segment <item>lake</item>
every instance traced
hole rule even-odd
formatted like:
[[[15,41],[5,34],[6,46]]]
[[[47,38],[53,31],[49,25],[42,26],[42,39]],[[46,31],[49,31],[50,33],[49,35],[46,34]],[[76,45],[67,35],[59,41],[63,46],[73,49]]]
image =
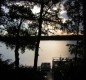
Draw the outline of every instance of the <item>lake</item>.
[[[43,41],[43,39],[40,43],[39,55],[38,60],[38,66],[40,66],[42,62],[50,62],[52,65],[52,59],[55,57],[61,57],[65,58],[66,57],[71,58],[74,56],[70,54],[68,50],[69,50],[69,47],[65,45],[70,44],[76,44],[76,41],[57,41],[59,40],[55,41],[57,40],[51,40],[53,41],[49,40]],[[34,62],[34,50],[25,49],[25,52],[22,54],[20,49],[19,51],[20,56],[19,54],[20,61],[20,65],[33,66]],[[3,54],[3,60],[10,59],[11,59],[12,63],[13,61],[14,63],[15,59],[14,49],[10,49],[12,48],[6,46],[5,43],[0,42],[0,54]]]

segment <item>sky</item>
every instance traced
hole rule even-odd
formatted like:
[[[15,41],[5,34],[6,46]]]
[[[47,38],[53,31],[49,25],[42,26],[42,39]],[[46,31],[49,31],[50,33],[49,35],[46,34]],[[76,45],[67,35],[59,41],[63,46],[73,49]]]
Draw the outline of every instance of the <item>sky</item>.
[[[63,22],[64,22],[68,19],[67,12],[68,11],[64,10],[64,6],[62,4],[61,7],[60,17],[63,18]],[[33,13],[35,14],[40,12],[40,8],[38,6],[34,6],[32,10]],[[54,7],[54,11],[56,9],[58,9]]]
[[[51,35],[72,35],[73,33],[66,34],[68,33],[66,32],[61,31],[63,30],[57,29],[56,31],[54,30],[49,30],[50,32],[48,32],[49,37]],[[63,23],[65,23],[66,20],[68,20],[67,12],[62,4],[61,5],[60,10],[61,8],[60,16],[59,17],[63,19]],[[39,8],[36,4],[33,8],[34,9],[31,9],[34,14],[36,14],[40,12],[40,6]],[[3,11],[6,13],[10,12],[9,11],[9,9],[7,7],[3,6],[2,7]],[[26,29],[28,27],[28,23],[27,22],[24,24]],[[56,10],[58,5],[57,5],[52,9]],[[48,26],[47,30],[48,29],[51,29],[51,27],[54,28],[52,26]],[[64,0],[62,3],[64,4],[67,0]],[[79,29],[82,29],[83,31],[83,29],[80,25]],[[17,3],[15,4],[20,5],[22,3]],[[4,35],[6,32],[7,31],[3,31]],[[54,33],[54,34],[49,33],[51,32]],[[22,5],[24,5],[23,2]],[[2,27],[1,25],[0,27]],[[79,34],[81,34],[80,32]],[[59,26],[59,25],[58,24],[58,26]]]
[[[68,19],[67,14],[65,13],[68,13],[64,10],[64,6],[62,4],[61,7],[60,17],[63,18],[63,23]],[[40,8],[36,5],[32,8],[34,9],[31,9],[34,14],[36,14],[40,12]],[[2,5],[2,10],[6,13],[10,12],[9,11],[9,9],[7,7],[3,6]],[[61,33],[63,32],[59,30],[55,31],[57,32],[54,32],[55,35],[60,35],[58,34],[63,35]],[[25,28],[28,26],[26,22],[25,24]],[[15,3],[18,5],[19,4],[20,6],[20,3]],[[50,33],[49,33],[49,35],[54,35]],[[54,8],[55,10],[55,7]],[[5,32],[6,34],[6,31]],[[53,32],[53,31],[52,30],[52,32]],[[65,34],[64,33],[64,35],[65,35]]]

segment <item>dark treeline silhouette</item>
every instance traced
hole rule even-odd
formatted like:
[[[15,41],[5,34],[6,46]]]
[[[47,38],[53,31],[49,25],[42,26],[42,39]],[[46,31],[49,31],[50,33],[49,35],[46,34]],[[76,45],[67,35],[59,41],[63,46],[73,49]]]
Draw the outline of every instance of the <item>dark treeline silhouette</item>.
[[[73,71],[71,75],[72,77],[71,78],[72,80],[75,79],[80,79],[78,80],[86,78],[85,77],[85,67],[84,69],[85,59],[84,61],[85,56],[83,55],[85,55],[84,48],[85,50],[84,45],[85,47],[84,41],[84,37],[82,41],[79,41],[77,38],[77,42],[75,46],[74,44],[70,45],[70,46],[69,50],[71,54],[75,54],[75,59],[74,57],[75,62],[74,60],[72,67],[69,69],[73,69]],[[73,1],[69,0],[68,0],[65,5],[65,8],[67,11],[68,16],[71,20],[71,22],[69,22],[69,26],[70,24],[72,28],[75,29],[76,28],[76,34],[79,35],[79,33],[80,27],[84,26],[82,27],[86,26],[84,24],[84,20],[83,9],[84,11],[83,4],[83,0],[71,0]],[[84,28],[82,30],[84,33]],[[74,26],[75,28],[73,28]]]
[[[58,80],[56,79],[61,80],[84,80],[86,72],[85,65],[86,65],[85,62],[86,64],[85,58],[86,60],[85,54],[86,56],[85,47],[85,41],[84,36],[80,42],[77,38],[77,43],[75,44],[70,44],[66,45],[69,46],[69,51],[70,53],[75,55],[75,57],[71,60],[73,61],[70,61],[66,64],[65,65],[61,65],[57,68],[54,70],[54,74],[55,80]],[[72,19],[67,22],[69,23],[65,23],[65,26],[64,23],[62,29],[66,30],[65,29],[66,27],[67,31],[70,31],[70,29],[76,33],[78,35],[80,29],[78,29],[82,26],[86,26],[82,23],[84,23],[83,10],[83,1],[81,0],[69,0],[64,4],[65,6],[65,10],[66,8],[69,19]],[[84,28],[82,31],[84,32]]]

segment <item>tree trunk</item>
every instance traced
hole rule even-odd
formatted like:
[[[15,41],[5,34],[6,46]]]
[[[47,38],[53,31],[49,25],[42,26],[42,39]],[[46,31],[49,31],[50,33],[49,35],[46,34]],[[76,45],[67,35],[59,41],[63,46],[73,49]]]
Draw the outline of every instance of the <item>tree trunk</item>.
[[[86,23],[85,12],[86,8],[85,10],[85,0],[81,0],[83,1],[83,19],[84,23],[83,21],[84,29],[84,45],[83,43],[84,49],[84,60],[83,58],[84,65],[84,69],[86,69]]]
[[[18,69],[19,67],[19,51],[18,53],[19,49],[19,33],[22,22],[22,20],[21,20],[17,30],[16,36],[16,40],[15,49],[15,68]]]
[[[39,49],[40,40],[41,34],[42,22],[43,21],[42,18],[43,9],[44,5],[43,0],[41,2],[41,5],[40,15],[39,22],[39,27],[38,25],[39,29],[39,30],[37,38],[35,51],[34,64],[34,71],[37,71],[37,67],[38,57],[39,53],[38,55]]]
[[[17,37],[16,36],[16,40],[15,53],[15,68],[18,69],[19,67],[19,51],[18,53],[19,49],[19,42]]]

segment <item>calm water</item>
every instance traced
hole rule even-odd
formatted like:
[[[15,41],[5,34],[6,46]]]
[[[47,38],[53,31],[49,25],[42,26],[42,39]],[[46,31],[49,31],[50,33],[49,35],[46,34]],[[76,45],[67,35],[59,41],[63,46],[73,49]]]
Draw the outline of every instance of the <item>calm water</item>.
[[[41,41],[40,43],[40,47],[38,61],[38,66],[40,66],[42,62],[51,62],[52,64],[52,59],[55,57],[67,57],[72,58],[73,55],[70,55],[69,50],[68,52],[68,47],[66,45],[70,43],[71,45],[72,43],[76,44],[76,41]],[[19,54],[20,60],[20,64],[29,66],[33,66],[34,60],[34,51],[26,49],[25,51],[26,52],[22,54],[20,49],[19,53],[20,55]],[[12,59],[12,62],[15,60],[14,49],[10,49],[8,46],[7,48],[5,44],[0,42],[0,54],[3,54],[3,60],[10,59]]]

